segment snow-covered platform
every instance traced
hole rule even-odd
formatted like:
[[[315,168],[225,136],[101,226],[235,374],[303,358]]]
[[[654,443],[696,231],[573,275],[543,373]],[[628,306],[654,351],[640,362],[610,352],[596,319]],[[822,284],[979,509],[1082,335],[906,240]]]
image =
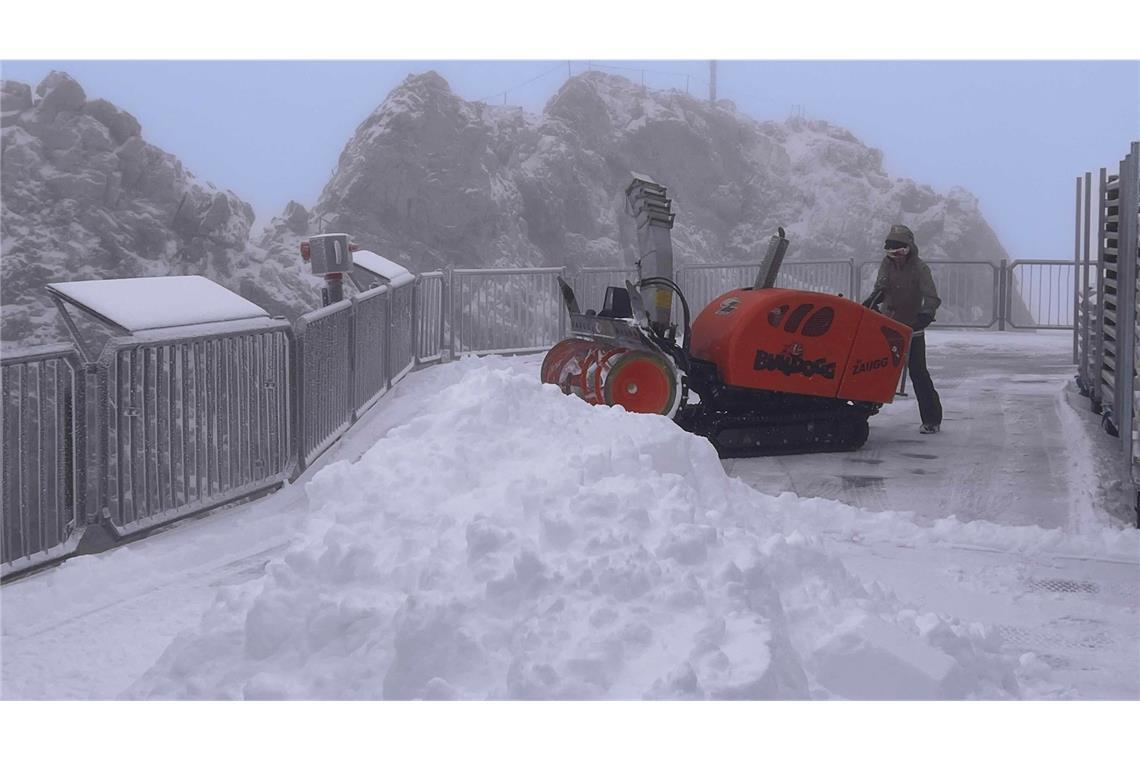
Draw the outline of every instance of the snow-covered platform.
[[[298,483],[268,498],[211,515],[106,554],[75,559],[2,588],[2,697],[284,698],[1067,698],[1140,698],[1140,534],[1104,510],[1108,490],[1090,451],[1112,443],[1069,404],[1068,335],[932,334],[930,363],[948,415],[942,435],[920,437],[914,401],[901,401],[872,419],[871,442],[859,453],[720,462],[708,444],[662,419],[591,407],[537,382],[539,357],[468,359],[410,375]]]
[[[1103,484],[1113,473],[1098,471],[1094,450],[1113,463],[1121,458],[1108,450],[1117,442],[1095,428],[1097,419],[1087,412],[1087,400],[1076,398],[1071,357],[1071,332],[1035,332],[937,331],[928,332],[928,365],[945,409],[941,434],[922,436],[913,388],[872,418],[868,443],[857,452],[727,461],[725,470],[760,490],[830,498],[870,510],[909,511],[929,520],[952,516],[964,521],[980,519],[1006,525],[1027,525],[1074,530],[1113,522],[1106,511],[1128,520],[1126,496],[1107,492]]]

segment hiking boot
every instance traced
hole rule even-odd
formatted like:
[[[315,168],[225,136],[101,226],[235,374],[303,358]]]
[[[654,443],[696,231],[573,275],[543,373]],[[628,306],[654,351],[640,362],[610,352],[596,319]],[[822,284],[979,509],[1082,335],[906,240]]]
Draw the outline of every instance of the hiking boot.
[[[923,424],[920,428],[920,434],[932,434],[940,432],[940,425],[931,425]]]

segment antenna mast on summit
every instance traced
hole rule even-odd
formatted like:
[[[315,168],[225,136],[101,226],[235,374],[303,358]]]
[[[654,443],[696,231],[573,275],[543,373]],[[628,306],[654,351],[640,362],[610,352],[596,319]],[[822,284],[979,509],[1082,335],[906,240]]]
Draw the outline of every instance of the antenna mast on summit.
[[[710,69],[709,100],[710,104],[715,105],[716,99],[716,61],[714,60],[709,62]]]

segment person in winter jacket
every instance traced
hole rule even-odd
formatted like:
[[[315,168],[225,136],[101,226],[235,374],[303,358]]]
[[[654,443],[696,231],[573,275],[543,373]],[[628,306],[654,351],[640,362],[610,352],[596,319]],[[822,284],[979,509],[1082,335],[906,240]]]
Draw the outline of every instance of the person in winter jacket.
[[[904,225],[896,224],[891,227],[884,245],[885,255],[880,265],[872,294],[863,304],[870,308],[878,307],[884,315],[910,326],[913,330],[908,359],[908,369],[917,399],[922,423],[920,432],[926,434],[939,432],[942,419],[942,405],[926,365],[925,328],[935,320],[936,311],[941,303],[928,265],[919,258],[919,250],[912,231]]]

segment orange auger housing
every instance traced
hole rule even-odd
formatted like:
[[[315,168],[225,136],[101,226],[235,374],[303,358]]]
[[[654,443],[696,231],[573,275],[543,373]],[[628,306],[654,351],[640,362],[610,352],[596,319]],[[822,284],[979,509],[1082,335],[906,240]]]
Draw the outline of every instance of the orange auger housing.
[[[843,296],[773,287],[788,244],[783,228],[773,237],[753,287],[732,290],[711,301],[693,321],[684,294],[671,278],[672,252],[669,234],[674,216],[664,187],[639,174],[626,190],[627,208],[636,219],[642,278],[637,282],[608,288],[602,311],[581,313],[571,286],[558,279],[570,318],[571,337],[556,344],[544,358],[541,379],[592,404],[620,405],[629,411],[667,415],[685,429],[708,438],[723,457],[857,449],[869,435],[868,418],[892,400],[904,366],[912,330]],[[674,295],[681,305],[681,324],[673,324],[672,309]]]

